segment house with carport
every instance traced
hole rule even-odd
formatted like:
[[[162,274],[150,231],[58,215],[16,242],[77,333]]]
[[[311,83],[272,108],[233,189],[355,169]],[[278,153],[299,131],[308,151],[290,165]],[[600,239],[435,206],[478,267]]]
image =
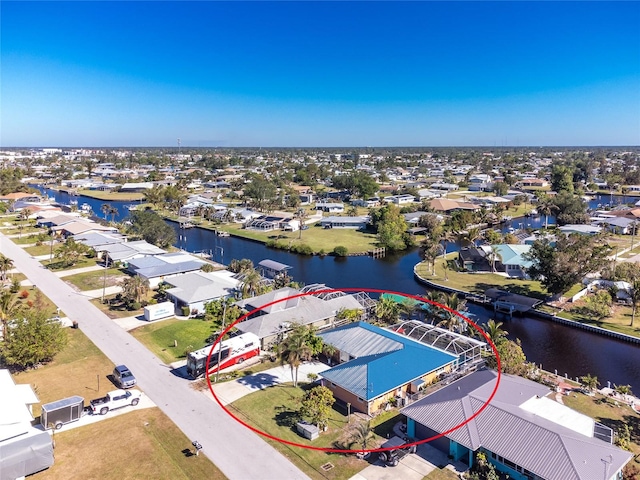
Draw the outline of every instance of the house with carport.
[[[474,465],[479,452],[484,453],[488,461],[503,475],[515,480],[621,480],[623,467],[632,458],[632,454],[613,445],[613,433],[611,429],[549,397],[550,389],[546,386],[521,377],[503,374],[499,378],[496,371],[485,369],[474,372],[439,389],[400,410],[407,418],[407,436],[419,440],[430,439],[429,444],[446,454],[455,461],[461,461],[470,466]]]

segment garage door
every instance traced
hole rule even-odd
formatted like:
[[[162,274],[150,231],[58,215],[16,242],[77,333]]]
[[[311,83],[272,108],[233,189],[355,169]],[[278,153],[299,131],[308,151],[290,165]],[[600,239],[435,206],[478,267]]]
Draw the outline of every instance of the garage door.
[[[436,432],[423,425],[416,423],[416,437],[419,439],[423,439],[430,438],[438,434],[438,432]],[[429,444],[448,455],[449,453],[449,446],[450,442],[448,438],[444,437],[440,437],[436,439],[429,442]]]

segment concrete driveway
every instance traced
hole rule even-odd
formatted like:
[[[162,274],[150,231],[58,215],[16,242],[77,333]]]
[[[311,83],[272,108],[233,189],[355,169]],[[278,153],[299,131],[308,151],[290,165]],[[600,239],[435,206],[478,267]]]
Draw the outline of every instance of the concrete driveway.
[[[292,382],[291,372],[289,366],[280,366],[231,381],[218,384],[213,386],[213,390],[224,406],[246,395],[262,389],[283,383]],[[298,381],[306,381],[308,373],[319,373],[329,368],[327,365],[319,362],[306,362],[299,367],[298,376]],[[206,389],[206,393],[209,397],[213,398],[210,392]]]
[[[404,456],[398,465],[394,467],[387,466],[378,460],[374,463],[349,479],[352,480],[421,480],[432,471],[439,468],[443,465],[448,469],[457,474],[462,478],[460,475],[467,470],[467,466],[459,462],[451,463],[447,455],[428,444],[420,444],[417,453]]]

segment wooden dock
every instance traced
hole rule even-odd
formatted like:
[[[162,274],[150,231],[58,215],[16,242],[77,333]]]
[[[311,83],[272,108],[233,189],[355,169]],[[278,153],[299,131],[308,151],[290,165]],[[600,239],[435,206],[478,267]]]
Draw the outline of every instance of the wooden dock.
[[[384,247],[379,247],[381,248],[376,248],[368,252],[373,258],[384,258],[386,255],[386,248]]]

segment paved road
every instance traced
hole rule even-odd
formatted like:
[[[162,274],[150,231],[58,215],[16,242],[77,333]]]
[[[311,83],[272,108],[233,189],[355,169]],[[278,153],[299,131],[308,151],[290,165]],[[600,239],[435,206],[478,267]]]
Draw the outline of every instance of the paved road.
[[[203,446],[202,452],[209,458],[231,479],[249,480],[262,479],[308,479],[306,475],[257,435],[240,425],[227,415],[215,402],[190,387],[187,381],[172,374],[171,370],[134,338],[89,302],[88,298],[77,292],[0,233],[0,251],[14,261],[14,265],[34,283],[70,318],[78,321],[81,329],[115,364],[125,363],[134,370],[140,387],[149,397],[190,439],[199,441]]]

